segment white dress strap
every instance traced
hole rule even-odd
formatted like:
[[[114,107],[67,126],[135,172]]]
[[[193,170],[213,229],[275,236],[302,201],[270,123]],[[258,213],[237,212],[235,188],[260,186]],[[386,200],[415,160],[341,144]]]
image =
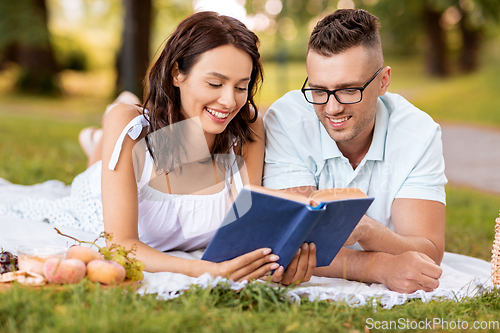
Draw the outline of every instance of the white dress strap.
[[[149,127],[149,123],[147,119],[146,119],[144,115],[139,115],[130,121],[124,129],[120,135],[115,145],[108,167],[110,170],[114,170],[118,161],[119,157],[125,137],[128,134],[134,141],[138,138],[142,131],[143,127]]]

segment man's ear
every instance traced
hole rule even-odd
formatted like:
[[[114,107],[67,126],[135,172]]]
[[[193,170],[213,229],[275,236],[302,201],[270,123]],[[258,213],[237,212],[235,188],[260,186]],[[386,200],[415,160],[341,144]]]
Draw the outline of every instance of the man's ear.
[[[176,62],[173,67],[172,71],[171,72],[173,83],[174,86],[179,87],[182,75],[179,70],[178,63]]]
[[[381,96],[387,92],[390,84],[391,78],[391,67],[387,66],[382,70],[381,75],[382,75],[381,84],[379,90],[379,96]]]

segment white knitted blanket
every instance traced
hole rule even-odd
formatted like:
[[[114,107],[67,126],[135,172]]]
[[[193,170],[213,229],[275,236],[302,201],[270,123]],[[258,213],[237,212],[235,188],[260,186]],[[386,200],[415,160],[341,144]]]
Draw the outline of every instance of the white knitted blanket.
[[[303,297],[313,301],[325,300],[340,301],[345,301],[352,306],[361,306],[371,302],[375,304],[380,303],[383,307],[388,308],[404,303],[408,300],[418,298],[425,302],[430,300],[445,299],[458,301],[466,297],[473,297],[492,287],[490,276],[490,263],[479,259],[452,253],[446,253],[442,263],[443,273],[440,279],[440,286],[432,292],[418,291],[412,294],[404,294],[391,291],[381,284],[370,284],[331,278],[314,277],[308,282],[288,290],[286,294],[290,301],[300,301]],[[52,225],[45,222],[0,215],[0,247],[15,253],[17,245],[48,245],[69,246],[74,242],[57,234]],[[167,300],[177,297],[193,285],[198,285],[204,288],[212,287],[226,279],[212,278],[208,273],[196,278],[189,277],[181,274],[166,273],[145,273],[145,278],[137,292],[141,294],[157,294],[159,298]],[[69,195],[69,187],[58,181],[51,181],[31,186],[24,186],[12,184],[0,178],[0,204],[14,204],[26,197],[50,199],[55,199]],[[60,231],[82,240],[94,240],[98,235],[89,232],[61,226]],[[202,250],[190,253],[180,252],[171,253],[180,257],[195,259],[201,257]],[[229,287],[236,290],[240,289],[247,283],[237,283],[230,281],[226,281]]]

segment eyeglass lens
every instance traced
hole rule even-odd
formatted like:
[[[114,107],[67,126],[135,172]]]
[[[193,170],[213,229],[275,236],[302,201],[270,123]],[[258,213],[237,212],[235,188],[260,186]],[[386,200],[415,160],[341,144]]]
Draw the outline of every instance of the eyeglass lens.
[[[338,90],[334,93],[337,100],[341,103],[356,103],[360,101],[362,97],[361,89],[342,89]],[[305,91],[305,96],[308,102],[318,104],[326,104],[328,100],[330,94],[328,91],[317,89],[309,89]]]

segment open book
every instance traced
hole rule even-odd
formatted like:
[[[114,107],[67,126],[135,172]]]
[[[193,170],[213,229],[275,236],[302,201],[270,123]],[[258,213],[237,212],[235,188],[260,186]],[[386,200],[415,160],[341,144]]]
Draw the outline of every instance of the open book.
[[[270,247],[273,253],[280,257],[278,263],[286,269],[301,245],[312,242],[316,245],[317,266],[328,266],[342,247],[347,239],[374,199],[366,196],[361,190],[353,188],[317,190],[308,197],[295,193],[273,190],[258,186],[252,186],[241,190],[233,204],[203,255],[202,259],[214,262],[220,262],[229,260],[259,248]]]

